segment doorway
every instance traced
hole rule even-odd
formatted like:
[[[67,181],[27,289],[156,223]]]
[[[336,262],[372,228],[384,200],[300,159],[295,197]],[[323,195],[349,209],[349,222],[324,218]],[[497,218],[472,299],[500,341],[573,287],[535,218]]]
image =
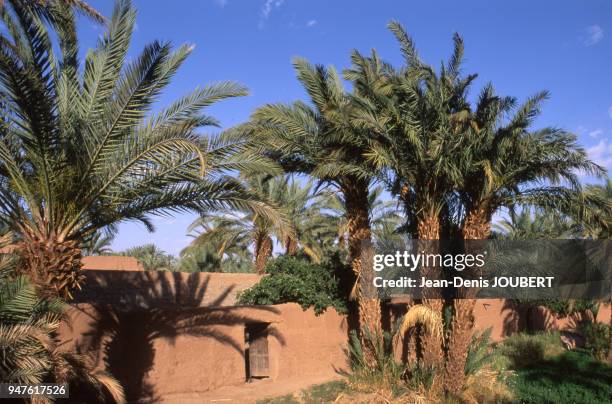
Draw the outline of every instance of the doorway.
[[[245,325],[245,358],[246,380],[266,378],[270,376],[269,369],[268,331],[269,323],[249,323]]]

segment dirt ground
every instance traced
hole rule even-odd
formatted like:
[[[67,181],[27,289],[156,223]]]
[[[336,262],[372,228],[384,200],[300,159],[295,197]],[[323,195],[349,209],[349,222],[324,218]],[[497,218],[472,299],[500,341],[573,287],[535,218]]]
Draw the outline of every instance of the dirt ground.
[[[340,379],[340,375],[336,378],[322,377],[314,377],[275,381],[269,379],[257,380],[237,386],[225,386],[219,389],[213,391],[202,393],[191,393],[173,394],[164,396],[160,402],[164,404],[169,404],[224,403],[254,403],[258,400],[282,396],[300,391],[314,385],[325,383],[334,380]]]

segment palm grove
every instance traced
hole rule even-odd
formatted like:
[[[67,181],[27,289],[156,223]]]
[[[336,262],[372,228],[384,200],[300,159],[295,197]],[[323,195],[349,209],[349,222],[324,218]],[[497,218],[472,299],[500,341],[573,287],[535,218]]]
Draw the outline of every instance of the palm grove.
[[[358,315],[361,340],[369,366],[376,366],[377,347],[382,339],[381,302],[371,288],[372,269],[362,262],[363,247],[385,227],[376,222],[376,197],[384,187],[403,213],[386,215],[393,228],[387,234],[403,233],[420,240],[489,238],[493,216],[501,209],[528,206],[555,211],[609,235],[610,201],[597,192],[584,192],[578,178],[579,171],[602,177],[606,170],[590,161],[572,134],[556,127],[532,128],[548,93],[542,91],[522,102],[496,93],[492,85],[484,86],[474,103],[467,98],[476,74],[462,74],[463,41],[455,34],[451,59],[436,70],[421,59],[411,38],[396,21],[389,24],[404,60],[402,66],[393,66],[376,55],[352,51],[349,68],[341,72],[300,59],[294,61],[297,78],[308,94],[308,101],[265,105],[254,111],[249,121],[217,136],[202,136],[202,127],[219,125],[214,118],[203,113],[204,108],[223,99],[247,95],[247,88],[231,81],[198,88],[164,108],[152,108],[193,48],[155,41],[147,45],[132,62],[126,57],[135,23],[135,11],[128,0],[118,1],[109,21],[80,1],[7,1],[1,6],[4,27],[0,40],[0,75],[2,126],[0,135],[1,219],[16,253],[16,263],[3,272],[1,311],[2,330],[23,341],[24,351],[3,355],[2,380],[27,380],[12,370],[33,345],[44,351],[34,335],[41,319],[16,321],[9,309],[26,298],[47,301],[69,299],[82,282],[81,251],[104,232],[113,232],[121,221],[136,220],[151,228],[150,215],[194,211],[202,216],[192,227],[200,230],[184,254],[198,267],[203,246],[208,260],[253,260],[253,270],[263,274],[276,238],[287,255],[303,254],[314,263],[323,262],[332,251],[346,251],[347,269],[338,274],[351,290],[348,294]],[[435,370],[443,392],[459,395],[465,383],[463,370],[472,333],[474,299],[443,300],[432,296],[412,306],[438,319],[449,305],[453,314],[448,332],[441,334],[426,326],[418,337],[425,348],[417,361]],[[108,26],[96,47],[80,59],[74,12],[80,12]],[[51,353],[30,380],[49,380],[59,367]],[[286,176],[307,176],[311,181],[306,187]]]

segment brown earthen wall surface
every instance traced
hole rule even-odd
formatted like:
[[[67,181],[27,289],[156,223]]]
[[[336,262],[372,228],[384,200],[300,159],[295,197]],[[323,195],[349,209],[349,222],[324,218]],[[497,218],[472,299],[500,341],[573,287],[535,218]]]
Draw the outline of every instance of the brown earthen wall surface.
[[[144,269],[136,258],[128,256],[109,256],[86,256],[82,258],[83,270],[103,270],[126,271],[143,271]]]
[[[153,401],[167,394],[178,393],[203,392],[227,385],[244,384],[246,375],[244,330],[245,324],[256,322],[268,323],[270,378],[280,381],[305,376],[336,376],[338,370],[346,370],[345,348],[348,338],[347,319],[332,309],[317,317],[312,310],[303,311],[296,303],[271,306],[235,306],[237,293],[258,282],[261,277],[253,274],[185,273],[107,270],[103,271],[86,271],[87,281],[69,311],[71,321],[59,331],[66,349],[74,348],[93,357],[99,368],[109,370],[125,387],[128,398]],[[499,340],[514,333],[527,330],[573,329],[579,319],[575,317],[559,319],[543,308],[526,309],[513,302],[499,299],[477,300],[474,310],[476,330],[492,329],[492,339]],[[386,307],[385,321],[390,325],[406,311],[406,302],[398,301]],[[610,305],[601,305],[597,321],[610,322]]]
[[[270,378],[280,381],[296,377],[337,375],[336,370],[346,370],[344,351],[347,339],[347,328],[345,316],[339,315],[332,309],[317,317],[312,310],[303,311],[297,304],[253,307],[230,307],[178,309],[169,308],[128,311],[115,310],[109,305],[74,304],[70,310],[71,327],[64,326],[59,333],[67,349],[75,348],[94,357],[99,368],[108,370],[122,383],[130,399],[154,400],[171,393],[202,392],[224,386],[244,383],[246,378],[244,329],[245,323],[256,322],[269,323],[269,340]]]
[[[574,332],[580,321],[585,318],[586,314],[578,314],[566,317],[560,318],[544,307],[536,307],[530,308],[522,307],[513,301],[500,299],[481,299],[476,302],[474,310],[475,329],[483,330],[492,327],[491,339],[500,340],[507,336],[523,331],[565,330]],[[610,314],[611,306],[605,303],[600,305],[597,317],[598,322],[610,323]]]

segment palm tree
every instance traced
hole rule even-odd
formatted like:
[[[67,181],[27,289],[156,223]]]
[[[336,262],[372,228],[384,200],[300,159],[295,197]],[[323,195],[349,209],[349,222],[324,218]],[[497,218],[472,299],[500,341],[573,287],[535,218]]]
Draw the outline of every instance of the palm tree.
[[[210,214],[202,216],[190,226],[190,236],[194,237],[194,241],[180,252],[179,270],[187,272],[252,272],[253,255],[248,248],[252,241],[245,233],[227,232],[225,228],[217,227],[214,215]]]
[[[151,107],[193,49],[191,45],[184,45],[173,51],[170,43],[152,42],[130,63],[126,63],[128,49],[135,22],[135,12],[129,0],[120,0],[116,4],[107,32],[94,50],[88,51],[83,67],[79,65],[75,20],[72,10],[66,7],[55,10],[64,20],[56,32],[60,46],[56,47],[43,19],[19,1],[8,2],[2,10],[4,25],[9,35],[0,41],[0,91],[4,94],[0,132],[0,215],[21,241],[19,247],[23,268],[40,289],[70,297],[70,292],[80,281],[81,243],[98,230],[125,220],[139,220],[152,230],[147,214],[217,207],[250,207],[264,211],[266,206],[245,193],[240,184],[227,175],[232,170],[266,166],[259,152],[245,154],[250,147],[249,141],[226,138],[202,138],[196,133],[199,127],[218,124],[214,119],[201,113],[202,108],[222,99],[246,94],[245,88],[230,81],[200,88],[154,114],[150,114]]]
[[[555,207],[570,210],[578,198],[584,200],[574,170],[601,174],[601,168],[590,162],[571,134],[555,128],[530,131],[529,127],[540,111],[540,104],[547,93],[538,94],[516,109],[516,114],[505,121],[504,117],[515,109],[515,99],[495,96],[490,85],[485,88],[474,111],[466,99],[466,92],[476,75],[460,75],[464,44],[458,35],[454,36],[455,48],[450,61],[441,67],[439,74],[420,60],[412,40],[398,23],[393,22],[389,25],[399,42],[407,65],[398,70],[380,60],[374,51],[369,58],[353,52],[353,66],[346,74],[371,112],[362,118],[362,124],[380,134],[372,153],[372,160],[387,174],[387,184],[404,204],[408,218],[407,229],[421,239],[439,239],[443,229],[445,234],[456,235],[459,228],[461,237],[467,239],[485,239],[489,236],[491,216],[502,207],[523,203],[550,208]],[[445,389],[456,394],[463,386],[463,367],[472,329],[471,310],[473,299],[456,299],[454,303],[454,315],[449,339],[445,364]],[[443,355],[437,337],[425,341],[425,362],[442,363]],[[424,304],[440,314],[443,302],[438,299],[424,299]],[[558,185],[562,181],[568,182],[569,186]]]
[[[362,116],[361,123],[379,135],[371,152],[371,158],[383,173],[388,187],[399,199],[403,205],[407,220],[405,229],[423,242],[419,250],[434,251],[440,238],[442,225],[452,210],[450,206],[454,191],[461,179],[461,170],[452,157],[457,151],[460,138],[457,122],[468,110],[465,93],[477,75],[462,76],[460,72],[463,54],[463,42],[457,34],[454,38],[454,51],[450,61],[437,72],[420,59],[412,40],[398,22],[390,22],[389,27],[398,41],[406,64],[399,70],[382,61],[374,50],[368,58],[355,51],[352,56],[353,66],[345,72],[345,77],[353,82],[365,110],[370,112]],[[444,361],[443,348],[438,337],[428,332],[423,335],[423,359],[429,366],[440,367]],[[422,303],[435,312],[442,314],[444,302],[436,291],[428,289]],[[438,268],[422,268],[425,277],[435,277],[440,273]]]
[[[404,219],[397,208],[396,202],[388,200],[384,200],[382,195],[384,190],[382,186],[376,185],[370,189],[368,197],[368,203],[370,207],[370,223],[373,240],[377,243],[383,238],[388,238],[393,233],[399,230]],[[328,223],[332,226],[336,227],[339,238],[339,243],[341,246],[345,245],[347,237],[347,220],[346,205],[341,194],[333,193],[325,193],[322,208],[331,211],[332,215]]]
[[[299,101],[290,105],[274,104],[264,106],[255,111],[250,122],[244,129],[251,130],[270,145],[271,153],[287,171],[307,174],[335,188],[341,195],[345,206],[347,225],[349,258],[357,284],[356,290],[358,299],[361,335],[369,334],[382,338],[380,304],[377,294],[371,283],[374,271],[370,268],[361,268],[362,248],[371,241],[369,193],[376,174],[366,155],[369,147],[371,133],[363,129],[353,117],[358,104],[345,90],[335,69],[310,65],[305,59],[295,59],[294,64],[298,79],[308,93],[311,105]],[[373,349],[365,348],[373,354]]]
[[[107,255],[112,252],[111,245],[115,235],[113,231],[96,231],[83,242],[82,248],[82,252],[83,256],[88,256]]]
[[[591,196],[599,198],[606,202],[607,208],[605,207],[588,219],[584,225],[583,234],[588,238],[607,240],[612,239],[612,180],[608,179],[604,185],[593,185],[587,186],[585,192]],[[609,335],[608,360],[612,360],[612,335]],[[612,326],[612,296],[609,302],[611,310],[610,317],[610,326]]]
[[[250,194],[255,195],[261,200],[266,201],[271,209],[276,209],[279,214],[275,217],[263,215],[258,211],[247,208],[239,210],[220,210],[214,213],[213,217],[209,214],[203,215],[190,225],[189,231],[193,231],[200,227],[206,228],[207,222],[212,219],[214,230],[199,232],[190,246],[197,246],[209,244],[220,237],[223,241],[218,250],[218,254],[221,258],[228,246],[243,240],[252,240],[256,273],[263,274],[268,260],[271,256],[273,251],[273,237],[283,241],[295,238],[295,232],[290,223],[286,218],[286,213],[283,208],[278,208],[286,197],[287,182],[285,178],[260,175],[250,175],[244,181],[244,186]]]
[[[121,253],[121,255],[128,256],[136,258],[146,271],[174,271],[176,267],[176,258],[162,250],[154,244],[147,244],[130,248]]]
[[[331,208],[327,205],[330,193],[315,187],[310,181],[303,186],[293,178],[285,180],[278,198],[275,202],[285,210],[289,221],[294,232],[292,236],[287,237],[284,243],[286,255],[296,255],[300,248],[314,263],[320,263],[326,250],[330,249],[333,239],[337,232],[334,228],[337,224],[337,218],[325,212]]]
[[[576,211],[578,206],[582,216],[588,216],[598,203],[597,199],[583,193],[576,172],[581,171],[601,176],[605,170],[589,160],[584,149],[577,144],[575,135],[554,127],[531,130],[532,122],[541,112],[541,104],[548,96],[548,92],[540,92],[521,105],[512,97],[502,97],[495,95],[492,85],[487,85],[483,90],[473,111],[466,114],[462,123],[465,143],[455,156],[462,169],[463,177],[458,192],[464,211],[461,227],[463,239],[484,240],[491,234],[491,218],[502,207],[513,207],[520,204],[568,212]],[[464,367],[473,327],[472,311],[475,299],[457,299],[453,302],[455,314],[451,327],[445,380],[446,390],[456,394],[464,387],[464,378],[455,376]]]
[[[602,201],[591,216],[582,221],[582,231],[583,237],[595,239],[612,239],[612,180],[608,178],[604,185],[588,185],[585,189],[585,193],[592,199],[597,199]]]
[[[1,254],[0,261],[0,383],[36,384],[45,382],[66,383],[88,386],[90,391],[98,393],[98,401],[105,401],[108,394],[118,403],[125,402],[122,387],[113,377],[105,372],[93,369],[85,357],[60,349],[57,334],[60,324],[65,316],[65,305],[58,299],[42,299],[37,296],[35,289],[30,283],[26,276],[14,274],[15,259],[9,254]],[[0,247],[5,247],[9,242],[11,234],[0,237]],[[73,397],[76,392],[71,389]]]
[[[227,246],[224,254],[220,257],[217,249],[209,244],[205,245],[190,246],[181,251],[180,259],[177,265],[178,270],[182,272],[219,272],[230,273],[234,272],[247,273],[252,272],[252,267],[253,257],[248,248],[248,244],[243,246],[241,250],[236,246]]]
[[[575,234],[574,227],[567,217],[561,215],[557,212],[538,210],[533,211],[529,207],[525,207],[518,214],[515,210],[510,211],[509,216],[494,224],[493,227],[497,236],[503,238],[521,240],[531,240],[540,238],[549,239],[553,239],[557,238],[564,239],[573,237]]]
[[[62,29],[64,15],[63,14],[64,9],[70,8],[98,23],[102,24],[107,22],[107,19],[93,7],[86,2],[82,0],[6,0],[12,7],[17,3],[31,14],[36,14],[51,24],[57,29]],[[0,8],[3,8],[5,0],[0,1]]]

